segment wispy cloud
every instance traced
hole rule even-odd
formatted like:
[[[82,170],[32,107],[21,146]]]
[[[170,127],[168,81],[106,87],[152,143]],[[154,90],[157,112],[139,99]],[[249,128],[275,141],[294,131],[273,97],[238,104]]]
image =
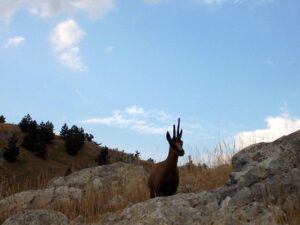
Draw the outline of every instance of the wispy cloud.
[[[89,102],[88,98],[87,98],[81,93],[82,92],[77,89],[75,89],[75,92],[76,94],[80,99],[83,103],[88,104],[89,104]]]
[[[82,13],[93,19],[101,18],[114,8],[115,2],[114,0],[8,0],[10,1],[0,0],[0,19],[6,21],[10,20],[17,11],[22,9],[27,11],[34,15],[45,18],[53,16],[58,14],[65,13],[69,14],[76,13]]]
[[[80,51],[79,44],[86,34],[79,26],[74,20],[70,19],[70,20],[63,21],[57,25],[53,30],[50,36],[50,40],[53,46],[55,52],[58,56],[58,58],[62,64],[74,70],[83,71],[87,69],[87,68],[83,63],[80,57]]]
[[[106,53],[110,53],[114,50],[114,46],[108,46],[105,50]]]
[[[113,111],[111,116],[98,118],[93,118],[82,121],[83,124],[95,124],[111,126],[119,128],[130,129],[136,131],[140,133],[151,134],[164,134],[170,127],[170,119],[174,117],[168,114],[161,110],[146,110],[142,107],[137,106],[133,105],[133,106],[128,107],[123,110],[117,110]]]
[[[272,59],[268,59],[265,61],[268,65],[273,66],[275,64],[273,60]]]
[[[5,46],[5,47],[9,48],[10,47],[17,47],[22,44],[25,40],[26,39],[22,36],[15,36],[17,37],[12,37],[7,39]]]
[[[250,4],[261,4],[270,3],[274,1],[275,0],[196,0],[197,2],[204,3],[210,5],[221,5],[226,3],[233,4],[252,3]]]
[[[266,123],[267,127],[263,129],[259,129],[251,131],[246,131],[238,133],[234,138],[238,148],[242,148],[258,142],[269,142],[273,141],[282,136],[285,135],[289,134],[298,130],[300,130],[300,119],[294,118],[295,119],[289,118],[286,114],[285,116],[271,117],[267,117],[266,119]]]

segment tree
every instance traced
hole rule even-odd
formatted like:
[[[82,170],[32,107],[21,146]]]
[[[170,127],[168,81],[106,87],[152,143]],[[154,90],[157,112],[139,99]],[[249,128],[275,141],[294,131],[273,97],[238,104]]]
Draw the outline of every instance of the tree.
[[[93,142],[92,141],[94,137],[92,134],[85,133],[85,140],[89,142]]]
[[[37,156],[41,158],[46,159],[48,155],[48,152],[46,148],[46,144],[45,140],[43,140],[40,134],[41,133],[28,133],[24,138],[21,146],[32,152]]]
[[[67,132],[67,134],[65,138],[65,147],[67,152],[71,155],[77,155],[78,151],[83,147],[85,139],[85,134],[83,128],[78,128],[77,126],[73,125]]]
[[[34,119],[33,121],[31,117],[29,114],[24,117],[23,118],[19,124],[19,126],[22,130],[22,131],[27,133],[22,142],[22,147],[23,147],[32,152],[37,156],[41,158],[46,159],[48,155],[46,144],[50,144],[52,140],[54,137],[54,131],[53,133],[54,128],[53,124],[49,121],[45,122],[47,123],[41,122],[39,125]]]
[[[66,123],[62,126],[60,133],[61,138],[66,139],[66,138],[68,134],[69,129]]]
[[[42,122],[40,124],[38,128],[39,129],[38,133],[39,133],[41,139],[47,144],[51,144],[51,142],[54,137],[54,131],[53,133],[54,128],[53,124],[51,122],[47,121],[46,123]]]
[[[36,132],[36,131],[38,127],[38,125],[36,121],[34,119],[33,121],[31,117],[28,113],[27,115],[23,117],[21,121],[18,125],[21,129],[22,131],[26,133],[31,132]]]
[[[37,140],[36,135],[33,134],[33,133],[29,133],[23,138],[22,145],[21,143],[22,147],[23,147],[32,152],[35,152],[36,148],[35,149],[35,144]]]
[[[16,145],[18,141],[15,134],[13,134],[11,138],[8,140],[8,144],[6,148],[4,148],[4,151],[3,156],[7,161],[11,162],[15,162],[17,159],[18,154],[19,156],[19,147]]]
[[[95,160],[98,164],[99,165],[104,165],[108,164],[109,160],[108,147],[106,146],[102,149],[101,149],[100,153]]]
[[[154,163],[154,160],[151,158],[150,157],[147,161],[147,162]]]
[[[84,144],[84,136],[79,133],[77,134],[72,134],[67,136],[65,142],[65,146],[66,150],[69,154],[73,156],[77,155],[79,150],[81,149]]]
[[[140,159],[140,152],[139,151],[135,151],[134,157],[137,159]]]
[[[6,122],[6,118],[2,115],[0,115],[0,123],[5,123]]]

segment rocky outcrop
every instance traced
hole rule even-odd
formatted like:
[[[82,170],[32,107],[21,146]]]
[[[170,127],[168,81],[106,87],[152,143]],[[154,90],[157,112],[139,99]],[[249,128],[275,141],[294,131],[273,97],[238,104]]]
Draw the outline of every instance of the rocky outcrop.
[[[295,199],[299,201],[300,197],[300,131],[283,137],[271,143],[261,143],[250,146],[244,149],[235,155],[232,160],[233,171],[229,180],[224,187],[208,192],[184,194],[178,194],[174,196],[157,198],[131,206],[118,213],[108,214],[97,224],[190,224],[212,225],[210,224],[225,225],[245,224],[249,225],[254,224],[274,225],[281,217],[287,219],[288,212],[293,209],[295,203]]]
[[[17,212],[22,210],[35,209],[56,208],[62,205],[74,204],[80,204],[81,200],[84,198],[86,193],[90,193],[92,191],[99,193],[104,193],[110,188],[114,186],[121,189],[123,185],[129,182],[138,182],[142,182],[146,183],[147,174],[142,167],[123,163],[116,163],[110,165],[84,169],[66,176],[57,178],[51,181],[46,189],[21,192],[0,200],[0,215],[9,214],[12,212]],[[117,200],[121,202],[122,196],[118,196],[120,198],[112,200],[111,204],[114,204]]]
[[[62,213],[48,210],[29,210],[28,212],[22,213],[17,214],[11,217],[4,222],[3,225],[70,225],[68,218],[64,215]]]
[[[93,225],[107,225],[111,224],[128,225],[149,224],[163,225],[167,224],[180,225],[198,224],[201,225],[254,225],[258,224],[269,225],[275,225],[280,218],[282,223],[289,219],[289,211],[293,210],[295,204],[299,204],[300,194],[300,131],[278,139],[271,143],[261,143],[250,146],[237,153],[232,160],[233,171],[228,181],[224,187],[207,192],[179,194],[169,197],[162,197],[148,200],[144,202],[132,205],[119,212],[104,215],[101,220]],[[122,164],[105,166],[100,169],[88,169],[80,171],[67,177],[62,177],[52,181],[49,185],[49,188],[63,188],[79,190],[82,196],[87,186],[91,186],[96,188],[105,187],[109,187],[102,184],[112,182],[114,186],[118,184],[118,179],[130,179],[130,177],[124,178],[124,169],[129,171],[131,166]],[[132,176],[132,173],[127,173],[126,176]],[[118,195],[115,200],[119,201]],[[117,166],[123,168],[118,170]],[[22,224],[20,223],[10,223],[13,224]],[[2,208],[0,200],[0,209]]]

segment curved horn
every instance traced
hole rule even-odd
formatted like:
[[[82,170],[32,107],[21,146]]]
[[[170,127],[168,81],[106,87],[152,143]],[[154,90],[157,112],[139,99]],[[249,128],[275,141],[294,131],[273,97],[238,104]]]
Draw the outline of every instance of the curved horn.
[[[177,137],[175,135],[175,125],[173,125],[173,138]]]
[[[180,118],[178,118],[177,132],[177,137],[179,137],[179,133],[180,123]]]

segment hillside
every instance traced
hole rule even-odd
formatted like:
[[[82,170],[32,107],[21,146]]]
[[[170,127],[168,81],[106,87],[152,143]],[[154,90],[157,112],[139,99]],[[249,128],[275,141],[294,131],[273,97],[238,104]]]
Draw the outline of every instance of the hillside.
[[[38,157],[28,150],[21,147],[21,142],[25,135],[19,128],[17,125],[11,124],[0,124],[0,181],[6,180],[7,183],[12,183],[15,187],[17,183],[19,191],[28,189],[34,182],[35,186],[42,187],[46,185],[46,183],[42,183],[42,180],[45,181],[58,176],[63,176],[66,172],[68,168],[71,168],[72,172],[85,168],[95,166],[97,165],[95,159],[101,150],[103,148],[91,142],[85,142],[83,147],[76,156],[71,156],[65,151],[64,140],[59,136],[55,135],[51,145],[47,145],[48,156],[46,160]],[[6,146],[8,138],[13,134],[11,133],[16,133],[18,140],[18,146],[20,146],[20,155],[15,163],[10,163],[5,160],[2,155],[2,149]],[[132,163],[147,165],[147,163],[141,160],[133,159],[132,154],[128,154],[114,150],[108,149],[111,162],[117,161],[134,162]],[[5,185],[1,184],[2,188],[6,186],[10,186],[9,184]],[[44,179],[46,177],[49,179]]]

